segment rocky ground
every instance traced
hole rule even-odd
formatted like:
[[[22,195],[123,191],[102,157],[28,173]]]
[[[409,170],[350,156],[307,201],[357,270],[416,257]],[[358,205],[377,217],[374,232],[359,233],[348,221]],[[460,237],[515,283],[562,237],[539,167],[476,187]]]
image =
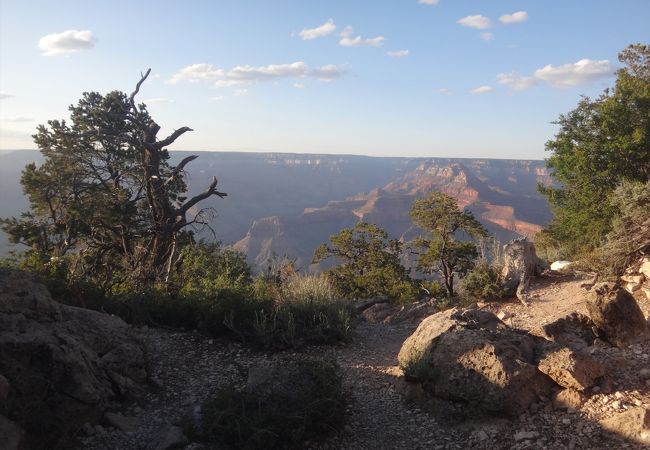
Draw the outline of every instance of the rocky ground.
[[[428,410],[404,400],[404,383],[394,376],[397,354],[404,340],[413,332],[418,323],[384,324],[361,323],[353,344],[344,347],[308,349],[307,353],[335,356],[343,370],[345,384],[349,394],[348,423],[342,432],[323,443],[307,443],[308,448],[353,449],[581,449],[645,448],[640,445],[626,442],[601,430],[598,424],[602,419],[623,417],[626,412],[638,406],[650,408],[650,344],[640,344],[620,350],[607,345],[594,345],[589,351],[598,360],[604,362],[611,372],[607,381],[589,391],[571,408],[554,406],[550,398],[535,404],[531,411],[513,419],[494,418],[459,422],[454,420],[464,412],[462,405],[443,403],[429,406]],[[147,393],[129,405],[113,405],[114,415],[108,415],[102,426],[85,426],[79,433],[78,448],[92,450],[166,448],[201,449],[202,445],[186,443],[176,425],[216,387],[228,382],[244,383],[248,368],[273,358],[269,355],[252,351],[235,343],[211,339],[195,334],[144,328],[138,331],[146,346],[153,375]],[[587,291],[581,286],[586,280],[572,276],[538,278],[532,283],[527,307],[515,301],[484,306],[506,318],[506,322],[516,327],[531,330],[574,311],[584,312]],[[650,314],[650,302],[642,300],[640,304],[645,315]]]

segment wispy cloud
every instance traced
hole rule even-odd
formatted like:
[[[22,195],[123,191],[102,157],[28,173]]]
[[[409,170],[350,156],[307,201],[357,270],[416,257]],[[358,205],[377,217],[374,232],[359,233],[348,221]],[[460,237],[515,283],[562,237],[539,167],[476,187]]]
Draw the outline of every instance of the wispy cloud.
[[[447,95],[452,95],[453,93],[450,89],[446,88],[440,88],[435,91],[436,92],[440,94]]]
[[[235,96],[244,96],[248,94],[249,93],[248,89],[238,89],[233,92],[234,97]]]
[[[3,100],[13,98],[16,96],[13,94],[8,93],[4,91],[0,91],[0,100]]]
[[[221,102],[224,98],[223,96],[213,96],[208,98],[208,102],[213,103]]]
[[[382,36],[377,36],[373,38],[364,38],[358,34],[356,37],[352,37],[353,29],[351,26],[347,26],[340,34],[341,40],[340,38],[339,45],[347,47],[358,47],[362,46],[381,47],[385,38]]]
[[[494,87],[486,85],[475,88],[469,91],[472,94],[482,94],[489,93],[494,91]]]
[[[418,0],[418,3],[428,5],[437,5],[439,2],[439,0]]]
[[[391,57],[396,58],[401,58],[405,57],[409,55],[409,50],[400,50],[398,51],[387,51],[386,54]]]
[[[497,81],[498,83],[509,87],[514,90],[518,91],[522,91],[527,89],[535,85],[538,81],[535,77],[531,76],[521,76],[513,72],[508,73],[502,73],[497,75]]]
[[[299,33],[300,37],[304,40],[312,40],[317,38],[324,37],[333,33],[336,29],[333,19],[330,19],[323,24],[317,27],[313,28],[305,28]]]
[[[5,122],[17,123],[26,122],[32,122],[35,120],[32,118],[31,118],[19,116],[17,117],[6,117],[0,118],[0,121]]]
[[[303,89],[305,88],[305,84],[303,83],[295,83],[293,84],[294,88],[299,89]]]
[[[44,56],[53,56],[72,53],[92,48],[95,44],[95,39],[90,30],[67,30],[60,33],[49,34],[40,38],[38,46]]]
[[[482,15],[472,15],[461,18],[456,22],[464,26],[481,30],[489,28],[491,26],[491,22],[489,18]]]
[[[338,66],[329,64],[311,70],[302,60],[293,63],[283,64],[272,64],[264,66],[252,66],[248,65],[238,66],[228,70],[217,68],[210,64],[194,64],[181,69],[168,80],[168,84],[175,84],[182,81],[195,82],[208,82],[217,87],[228,87],[253,84],[258,82],[273,81],[310,77],[323,81],[329,81],[343,76],[344,72]]]
[[[329,82],[342,77],[345,73],[339,66],[332,64],[328,64],[330,65],[325,65],[312,70],[307,73],[308,76],[316,79],[322,81]]]
[[[494,39],[494,34],[491,32],[484,32],[479,36],[484,40],[489,41]]]
[[[550,64],[534,71],[533,75],[525,76],[521,76],[514,72],[508,73],[502,73],[497,75],[497,81],[501,84],[509,87],[514,90],[520,91],[525,90],[539,83],[546,83],[554,87],[563,88],[573,87],[588,84],[598,80],[612,76],[614,72],[614,66],[607,60],[599,60],[581,59],[575,63],[556,66]]]
[[[528,13],[524,11],[520,11],[510,14],[506,14],[499,17],[500,22],[504,24],[508,24],[519,23],[524,22],[528,20]]]

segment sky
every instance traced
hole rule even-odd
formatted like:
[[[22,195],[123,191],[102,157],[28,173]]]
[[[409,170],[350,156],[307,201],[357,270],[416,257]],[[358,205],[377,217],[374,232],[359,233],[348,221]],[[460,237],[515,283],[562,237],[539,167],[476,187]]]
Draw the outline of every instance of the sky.
[[[84,91],[132,91],[141,74],[151,67],[151,73],[138,98],[147,104],[154,119],[162,126],[161,136],[187,124],[195,131],[183,135],[170,149],[200,151],[264,151],[392,156],[542,159],[548,156],[543,145],[557,132],[553,121],[575,107],[581,95],[595,96],[614,83],[618,52],[633,42],[650,43],[650,0],[359,0],[119,1],[58,1],[0,0],[0,149],[35,149],[31,136],[38,124],[68,117],[68,106],[76,102]]]

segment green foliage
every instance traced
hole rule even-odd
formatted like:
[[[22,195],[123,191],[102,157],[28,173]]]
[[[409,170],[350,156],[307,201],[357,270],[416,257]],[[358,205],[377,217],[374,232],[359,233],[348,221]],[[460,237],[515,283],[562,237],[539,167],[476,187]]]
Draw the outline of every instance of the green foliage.
[[[411,353],[406,361],[402,365],[402,369],[406,377],[413,380],[422,381],[429,381],[433,379],[434,375],[434,371],[431,365],[428,357],[428,353],[421,354],[419,353]]]
[[[501,267],[490,265],[488,262],[483,260],[476,265],[460,282],[460,289],[462,296],[471,301],[480,300],[492,300],[502,298],[506,293],[503,287],[503,280],[501,274]]]
[[[429,237],[416,239],[410,245],[418,255],[418,271],[428,274],[438,273],[443,276],[448,297],[454,297],[454,278],[456,274],[462,276],[468,272],[479,254],[475,243],[471,241],[456,240],[455,234],[463,232],[473,238],[486,237],[487,232],[480,222],[468,211],[461,211],[458,207],[457,201],[452,197],[441,192],[434,191],[426,197],[415,201],[410,211],[410,215],[413,223],[427,232]]]
[[[650,252],[650,181],[644,183],[636,182],[623,182],[610,196],[611,206],[620,212],[613,220],[611,230],[603,244],[596,251],[591,259],[594,268],[602,272],[613,275],[620,275],[636,257]]]
[[[304,442],[317,440],[332,431],[341,428],[345,419],[345,397],[337,363],[320,359],[293,359],[290,364],[306,374],[308,389],[298,385],[292,393],[277,391],[264,398],[260,398],[254,394],[230,385],[215,392],[203,405],[201,427],[197,430],[189,430],[190,434],[203,441],[221,448],[254,449],[285,448],[304,448]]]
[[[202,243],[186,246],[182,251],[180,263],[181,267],[178,273],[181,296],[212,295],[224,289],[243,290],[251,283],[251,269],[243,253],[230,249],[223,249],[219,243]]]
[[[553,153],[546,163],[559,187],[540,186],[540,190],[548,199],[556,217],[535,242],[543,249],[548,247],[555,257],[565,259],[586,254],[602,244],[611,229],[612,220],[619,212],[613,203],[608,200],[609,195],[623,181],[647,182],[650,176],[650,46],[637,44],[629,47],[619,54],[619,59],[625,66],[618,71],[615,87],[607,90],[597,99],[582,98],[575,110],[561,116],[557,122],[560,128],[554,139],[546,143],[546,149]]]
[[[347,298],[357,299],[361,298],[384,297],[401,302],[411,301],[418,297],[418,290],[407,270],[400,261],[402,246],[401,242],[395,239],[389,239],[387,232],[375,225],[361,222],[356,224],[353,228],[341,230],[339,234],[330,237],[330,245],[323,244],[316,249],[312,263],[318,263],[332,257],[336,258],[341,264],[325,272],[338,295]]]

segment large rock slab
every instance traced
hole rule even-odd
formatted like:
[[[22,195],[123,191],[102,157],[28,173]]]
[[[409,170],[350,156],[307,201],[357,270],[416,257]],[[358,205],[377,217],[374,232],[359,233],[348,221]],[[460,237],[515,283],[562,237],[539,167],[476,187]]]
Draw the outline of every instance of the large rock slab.
[[[455,309],[439,313],[424,320],[413,334],[404,343],[398,355],[399,362],[406,374],[420,379],[425,392],[435,397],[467,403],[482,412],[516,415],[521,413],[542,396],[548,397],[554,384],[552,380],[537,369],[535,362],[539,338],[507,327],[495,316],[487,311]]]
[[[593,292],[587,302],[587,308],[591,319],[609,342],[621,348],[633,344],[650,340],[650,328],[639,306],[633,296],[629,292],[617,285],[609,283],[602,283],[594,287]]]
[[[643,407],[638,407],[602,420],[600,424],[603,429],[619,437],[621,437],[636,443],[650,445],[650,410]]]
[[[605,369],[602,365],[587,353],[574,351],[567,348],[559,348],[548,352],[543,356],[538,365],[539,370],[546,374],[558,384],[562,387],[579,391],[583,391],[595,385],[598,379],[602,377],[605,373]]]
[[[132,334],[129,326],[119,318],[93,311],[63,305],[53,301],[46,288],[27,272],[0,269],[0,372],[8,381],[11,387],[7,404],[12,405],[9,415],[25,430],[25,438],[30,448],[54,448],[59,441],[80,428],[84,422],[95,422],[100,419],[108,402],[135,392],[140,384],[146,381],[145,359],[141,344]]]

